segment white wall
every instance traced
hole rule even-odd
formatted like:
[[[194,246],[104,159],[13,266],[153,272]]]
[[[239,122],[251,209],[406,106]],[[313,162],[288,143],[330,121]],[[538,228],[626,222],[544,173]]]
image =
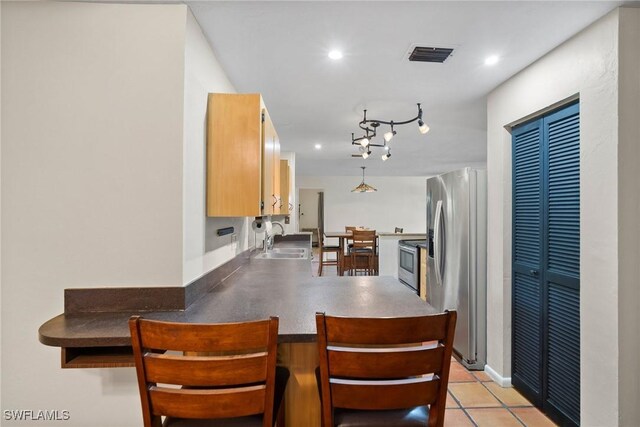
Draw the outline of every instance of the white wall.
[[[2,250],[2,409],[70,410],[69,426],[138,426],[142,421],[134,369],[61,370],[59,349],[42,345],[37,341],[37,329],[43,322],[63,312],[63,288],[72,287],[133,286],[181,286],[246,247],[246,219],[229,220],[238,227],[239,245],[212,235],[229,221],[204,220],[204,91],[232,89],[185,5],[134,5],[39,2],[2,2],[2,146],[1,158]],[[2,425],[43,425],[39,423],[1,421]]]
[[[488,233],[490,237],[488,248],[488,365],[502,377],[510,377],[511,373],[511,137],[505,126],[542,111],[559,102],[575,95],[580,96],[581,132],[581,361],[581,422],[588,426],[618,425],[619,418],[624,419],[621,405],[623,389],[637,387],[638,369],[636,353],[626,359],[621,358],[621,336],[633,335],[629,349],[638,349],[637,312],[625,314],[636,323],[618,323],[620,294],[627,292],[636,297],[635,302],[628,304],[628,308],[637,307],[638,286],[630,290],[631,282],[623,283],[619,264],[621,234],[633,231],[636,241],[627,243],[626,248],[637,247],[638,186],[637,175],[618,168],[621,146],[628,146],[635,158],[629,160],[627,168],[638,168],[637,127],[627,140],[619,138],[619,115],[626,111],[637,126],[637,93],[629,97],[629,105],[620,105],[618,84],[619,12],[614,11],[572,38],[494,90],[488,97]],[[631,197],[634,210],[631,218],[621,211],[622,201],[632,190],[637,192]],[[628,85],[637,89],[637,41],[629,42],[628,49],[635,49],[635,72]],[[630,372],[636,385],[619,382],[621,372]],[[636,407],[633,415],[623,425],[640,425]],[[637,407],[638,391],[629,397]],[[628,109],[635,102],[635,110]]]
[[[214,55],[200,27],[190,11],[188,11],[186,32],[184,102],[185,107],[184,126],[184,166],[183,199],[184,254],[183,283],[187,284],[227,261],[248,248],[248,218],[206,218],[206,121],[208,93],[218,92],[229,93],[236,92]],[[218,228],[235,227],[236,238],[229,235],[218,237],[216,233]]]
[[[640,9],[622,9],[620,15],[620,47],[619,103],[618,180],[618,220],[619,240],[618,244],[619,262],[619,311],[618,315],[619,331],[619,362],[618,366],[620,407],[620,426],[640,426],[640,358],[640,341],[638,330],[640,323],[640,287],[637,282],[640,275],[640,263],[638,259],[640,252],[640,182],[638,176],[638,166],[640,162],[640,77]]]
[[[299,189],[311,188],[324,190],[325,217],[325,230],[332,231],[344,230],[344,226],[363,226],[381,231],[393,232],[395,227],[402,227],[406,233],[424,233],[426,229],[426,177],[388,177],[378,176],[366,177],[366,182],[379,190],[373,193],[350,193],[362,180],[362,176],[302,176],[298,175],[296,184]]]

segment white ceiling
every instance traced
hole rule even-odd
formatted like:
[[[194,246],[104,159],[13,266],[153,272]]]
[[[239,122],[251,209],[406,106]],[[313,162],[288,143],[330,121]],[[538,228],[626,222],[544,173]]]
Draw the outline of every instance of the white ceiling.
[[[187,2],[205,33],[217,57],[238,91],[262,93],[281,140],[282,150],[297,152],[297,175],[360,175],[360,165],[367,165],[367,175],[430,175],[469,165],[484,165],[486,161],[486,96],[495,87],[620,4],[616,2],[543,2],[539,1],[457,2],[276,2]],[[397,127],[398,134],[391,142],[393,156],[386,162],[381,162],[379,148],[366,160],[349,157],[358,150],[351,143],[351,132],[357,132],[363,108],[367,107],[369,118],[400,121],[416,116],[416,102],[422,102],[425,120],[432,130],[426,135],[419,134],[416,123]],[[406,54],[413,43],[425,46],[455,47],[454,55],[443,64],[408,62]],[[484,66],[485,57],[496,53],[502,58],[496,66]],[[331,61],[326,54],[333,49],[343,50],[344,59]],[[320,151],[313,149],[316,143],[323,144]]]

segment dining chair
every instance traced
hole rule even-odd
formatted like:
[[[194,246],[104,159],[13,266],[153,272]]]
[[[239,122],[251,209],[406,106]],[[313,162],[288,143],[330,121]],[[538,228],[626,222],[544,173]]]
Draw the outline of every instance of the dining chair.
[[[348,237],[345,239],[346,241],[347,255],[350,251],[351,246],[352,248],[352,238]],[[354,233],[352,232],[358,228],[355,226],[345,226],[345,232],[350,233],[348,232]]]
[[[134,315],[129,321],[134,356],[145,427],[229,427],[233,426],[260,427],[284,426],[284,405],[283,398],[289,373],[286,368],[276,367],[276,360],[278,329],[278,318],[241,323],[205,324],[167,322],[144,319]]]
[[[340,266],[339,267],[340,258],[339,254],[340,252],[340,246],[336,245],[325,245],[324,236],[320,229],[317,229],[318,238],[319,256],[319,262],[318,275],[322,277],[323,266],[336,266],[339,272]],[[335,259],[329,259],[325,260],[324,253],[335,253]]]
[[[380,426],[397,427],[421,426],[442,427],[444,422],[449,373],[456,320],[456,311],[447,311],[441,314],[414,317],[376,318],[355,318],[328,316],[323,313],[316,313],[317,339],[319,355],[319,367],[316,371],[321,401],[321,419],[323,427]]]
[[[353,241],[350,256],[351,274],[355,273],[356,275],[359,270],[364,272],[368,275],[373,275],[376,269],[374,264],[376,253],[376,244],[377,242],[375,230],[353,230]]]
[[[351,252],[351,250],[353,246],[353,242],[352,237],[346,237],[344,240],[345,244],[344,245],[344,249],[346,250],[346,254],[343,254],[343,256],[349,256]],[[345,226],[345,232],[348,233],[353,233],[353,231],[357,229],[357,226]],[[346,266],[347,265],[343,266],[343,270],[348,267]],[[350,270],[350,264],[349,266],[349,272]]]

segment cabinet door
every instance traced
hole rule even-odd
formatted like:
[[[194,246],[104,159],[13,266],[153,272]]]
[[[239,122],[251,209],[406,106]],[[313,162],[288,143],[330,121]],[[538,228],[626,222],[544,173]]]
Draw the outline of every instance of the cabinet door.
[[[277,132],[274,137],[273,163],[274,167],[273,177],[274,201],[273,214],[276,215],[281,213],[281,208],[283,203],[282,199],[281,190],[281,173],[280,150],[280,144]]]
[[[261,152],[262,148],[260,111],[261,107],[260,94],[209,94],[208,101],[207,128],[207,215],[211,217],[226,217],[259,216],[261,211]]]
[[[263,215],[274,215],[274,206],[277,206],[276,192],[274,186],[274,179],[275,167],[274,160],[277,136],[275,129],[266,109],[263,109],[263,122],[262,131],[263,139],[262,148],[263,152],[262,161],[262,187]]]
[[[289,214],[290,182],[290,169],[289,165],[288,160],[280,160],[280,189],[281,203],[280,214],[287,215]]]

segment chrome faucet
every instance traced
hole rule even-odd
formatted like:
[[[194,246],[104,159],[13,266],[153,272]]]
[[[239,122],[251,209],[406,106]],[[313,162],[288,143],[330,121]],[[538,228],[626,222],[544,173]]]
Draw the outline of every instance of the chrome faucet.
[[[267,253],[273,248],[273,235],[269,235],[269,233],[267,232],[265,232],[264,247],[264,252]]]
[[[273,249],[274,240],[275,232],[274,234],[270,234],[266,231],[265,230],[264,251],[266,254],[269,250]],[[283,237],[286,233],[283,224],[279,222],[274,221],[273,220],[272,225],[278,225],[281,230],[281,234]]]
[[[281,233],[282,236],[285,236],[286,234],[283,224],[280,222],[274,221],[273,220],[272,225],[278,225],[280,228],[282,232]]]

